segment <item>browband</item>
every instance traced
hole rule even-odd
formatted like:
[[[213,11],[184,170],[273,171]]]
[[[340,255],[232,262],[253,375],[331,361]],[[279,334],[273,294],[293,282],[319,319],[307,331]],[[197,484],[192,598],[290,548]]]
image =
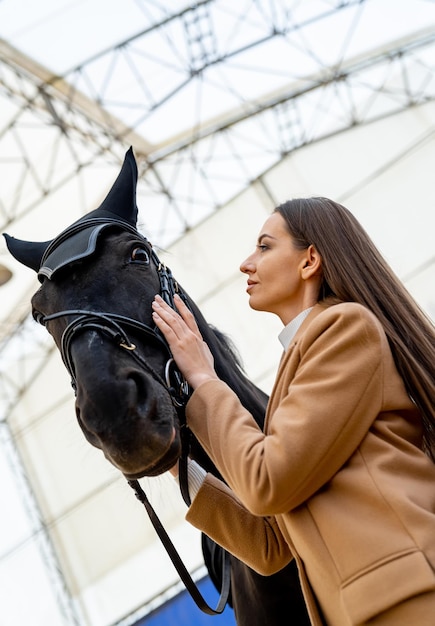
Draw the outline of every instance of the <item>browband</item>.
[[[98,238],[101,232],[109,227],[117,227],[137,235],[143,239],[138,230],[126,221],[108,218],[92,218],[81,222],[77,222],[65,230],[52,241],[46,249],[41,261],[41,265],[38,272],[38,277],[41,282],[43,276],[51,280],[54,273],[60,269],[78,260],[88,257],[94,253],[96,248]]]

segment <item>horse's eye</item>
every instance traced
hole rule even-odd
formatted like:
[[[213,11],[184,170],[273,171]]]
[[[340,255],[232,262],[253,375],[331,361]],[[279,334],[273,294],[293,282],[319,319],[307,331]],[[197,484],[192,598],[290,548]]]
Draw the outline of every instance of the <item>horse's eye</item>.
[[[131,254],[131,259],[133,262],[149,264],[150,260],[149,254],[147,250],[145,248],[141,247],[137,247],[135,248],[134,248]]]

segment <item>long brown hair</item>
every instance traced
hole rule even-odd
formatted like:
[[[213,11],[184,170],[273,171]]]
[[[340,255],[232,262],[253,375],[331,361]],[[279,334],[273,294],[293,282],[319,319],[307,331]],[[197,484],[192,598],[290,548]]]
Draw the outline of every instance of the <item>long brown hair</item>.
[[[318,300],[334,295],[339,301],[348,301],[360,303],[372,311],[381,322],[389,342],[396,365],[410,396],[421,412],[423,427],[423,442],[426,453],[435,461],[435,327],[428,317],[418,305],[384,259],[362,226],[349,210],[332,200],[320,197],[289,200],[275,209],[284,219],[297,247],[303,250],[312,244],[322,257],[323,279]]]

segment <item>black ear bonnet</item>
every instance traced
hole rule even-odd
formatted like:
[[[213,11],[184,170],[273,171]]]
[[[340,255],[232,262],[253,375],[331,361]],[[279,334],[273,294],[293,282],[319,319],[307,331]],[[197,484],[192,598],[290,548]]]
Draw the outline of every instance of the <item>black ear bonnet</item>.
[[[51,279],[56,272],[76,261],[90,256],[95,252],[99,235],[104,230],[110,227],[117,227],[138,235],[136,226],[138,213],[136,202],[137,166],[131,147],[127,152],[120,172],[115,182],[101,205],[75,222],[51,241],[43,242],[32,242],[20,240],[4,234],[9,251],[20,262],[36,271],[40,280],[44,277]]]

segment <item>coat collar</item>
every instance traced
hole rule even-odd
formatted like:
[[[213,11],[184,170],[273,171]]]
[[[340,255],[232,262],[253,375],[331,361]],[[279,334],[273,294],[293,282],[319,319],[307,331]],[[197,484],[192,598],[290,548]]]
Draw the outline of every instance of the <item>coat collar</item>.
[[[313,306],[311,310],[304,320],[303,320],[289,345],[287,350],[281,360],[282,363],[285,359],[286,355],[290,353],[297,342],[299,338],[305,331],[305,330],[309,325],[318,315],[331,306],[337,304],[341,301],[334,297],[330,297]]]

